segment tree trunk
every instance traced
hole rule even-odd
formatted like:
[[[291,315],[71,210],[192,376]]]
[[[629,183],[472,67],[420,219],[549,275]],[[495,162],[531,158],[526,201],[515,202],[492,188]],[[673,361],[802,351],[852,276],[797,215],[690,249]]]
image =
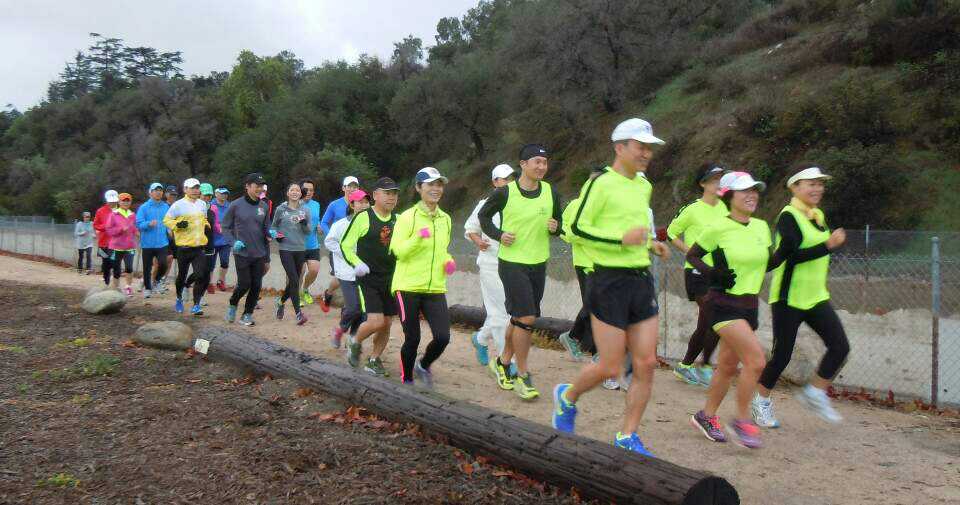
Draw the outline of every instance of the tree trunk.
[[[377,414],[395,421],[416,423],[428,432],[446,437],[451,445],[485,456],[534,477],[564,488],[576,488],[582,495],[608,502],[646,504],[727,504],[740,503],[735,489],[724,479],[653,458],[647,458],[591,439],[559,432],[551,428],[464,401],[451,399],[432,392],[420,392],[393,382],[369,376],[345,366],[324,361],[291,349],[222,327],[208,327],[198,331],[198,338],[209,342],[207,352],[210,359],[229,362],[254,371],[294,379],[307,386],[364,407]]]
[[[482,326],[486,315],[485,310],[481,307],[468,306],[456,304],[449,307],[448,311],[452,322],[456,324],[460,324],[478,328]],[[570,331],[574,323],[572,320],[547,317],[538,317],[532,325],[535,330],[539,330],[547,333],[551,335],[556,336],[563,332]]]

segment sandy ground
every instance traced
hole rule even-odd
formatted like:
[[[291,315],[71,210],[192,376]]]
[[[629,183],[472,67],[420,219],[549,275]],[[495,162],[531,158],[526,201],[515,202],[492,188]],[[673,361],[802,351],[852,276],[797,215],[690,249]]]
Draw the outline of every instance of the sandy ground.
[[[689,416],[702,406],[705,390],[678,382],[667,369],[656,372],[653,396],[640,435],[657,456],[682,465],[715,473],[729,479],[737,488],[744,504],[889,504],[960,503],[960,421],[845,402],[836,404],[846,421],[837,428],[823,423],[799,406],[784,387],[774,393],[775,405],[784,428],[764,432],[765,449],[750,452],[735,445],[710,443],[688,424]],[[552,405],[548,394],[556,383],[572,380],[579,367],[557,351],[534,349],[531,356],[531,369],[544,397],[534,403],[524,403],[512,393],[498,390],[484,369],[476,362],[467,332],[454,330],[451,345],[434,367],[439,392],[549,425]],[[329,359],[345,362],[342,350],[331,349],[327,334],[338,318],[334,312],[323,314],[316,305],[306,309],[311,319],[305,327],[297,327],[291,317],[279,322],[271,316],[272,300],[263,301],[253,332],[263,337]],[[623,392],[597,390],[581,399],[577,433],[608,442],[619,427],[624,398]],[[0,256],[0,278],[24,282],[88,288],[101,282],[98,276],[78,276],[74,270]],[[384,360],[395,381],[399,375],[398,356],[402,333],[397,323]],[[224,292],[210,296],[205,323],[221,324],[228,296]],[[171,321],[181,317],[172,310],[172,295],[145,300],[135,295],[132,304],[169,304]],[[733,410],[731,394],[721,410],[721,419],[728,420]],[[430,332],[424,327],[424,341]]]

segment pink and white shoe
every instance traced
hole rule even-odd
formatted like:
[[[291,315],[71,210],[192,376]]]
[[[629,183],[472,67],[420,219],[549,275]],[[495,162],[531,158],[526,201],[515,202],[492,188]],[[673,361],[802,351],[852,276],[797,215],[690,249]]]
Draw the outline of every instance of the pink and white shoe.
[[[344,335],[344,330],[338,326],[331,329],[331,344],[334,349],[339,349],[341,345],[342,339],[343,333]]]

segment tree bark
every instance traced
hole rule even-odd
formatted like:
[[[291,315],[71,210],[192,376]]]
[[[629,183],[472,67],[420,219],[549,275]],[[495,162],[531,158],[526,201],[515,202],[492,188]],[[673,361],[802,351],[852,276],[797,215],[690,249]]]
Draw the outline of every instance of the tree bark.
[[[291,378],[307,386],[364,407],[377,414],[395,421],[417,423],[427,432],[446,437],[450,444],[509,466],[531,476],[564,488],[576,488],[582,495],[608,502],[646,504],[726,504],[740,503],[736,491],[725,479],[675,465],[659,459],[645,457],[584,437],[561,433],[549,427],[432,392],[418,392],[409,387],[361,373],[345,366],[324,361],[291,349],[222,327],[208,327],[198,331],[198,338],[209,342],[208,357],[215,361],[224,361],[258,372]]]
[[[485,311],[482,307],[478,307],[455,304],[449,307],[448,311],[452,322],[456,324],[461,324],[472,327],[478,328],[482,326],[486,315]],[[570,320],[550,317],[538,317],[532,325],[535,330],[545,331],[551,335],[556,336],[563,332],[570,331],[574,323]]]

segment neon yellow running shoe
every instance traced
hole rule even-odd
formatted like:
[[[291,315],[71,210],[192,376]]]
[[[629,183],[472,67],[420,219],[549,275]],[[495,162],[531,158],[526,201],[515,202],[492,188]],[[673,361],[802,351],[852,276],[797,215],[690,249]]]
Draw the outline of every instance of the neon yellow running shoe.
[[[508,373],[505,367],[500,362],[499,358],[494,359],[489,361],[488,368],[496,380],[499,387],[504,390],[513,390],[515,386],[514,384],[514,380]]]
[[[533,385],[531,375],[529,372],[523,376],[517,376],[514,380],[514,390],[521,399],[527,401],[534,400],[540,396],[539,392]]]
[[[303,305],[310,305],[314,303],[314,300],[310,294],[306,291],[302,291],[301,294],[301,300]]]

